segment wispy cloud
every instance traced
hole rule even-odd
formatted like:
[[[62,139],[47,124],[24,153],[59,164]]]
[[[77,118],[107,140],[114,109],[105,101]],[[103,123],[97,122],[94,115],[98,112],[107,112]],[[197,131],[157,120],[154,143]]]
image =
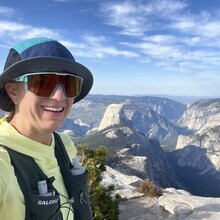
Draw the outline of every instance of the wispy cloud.
[[[190,36],[201,36],[206,37],[215,38],[220,36],[220,15],[219,11],[204,11],[204,10],[197,14],[193,14],[187,9],[188,5],[184,1],[172,0],[154,0],[147,3],[138,3],[134,1],[129,1],[114,3],[108,3],[102,5],[100,11],[103,17],[106,24],[118,27],[119,31],[117,33],[142,37],[148,34],[152,35],[154,31],[166,33],[167,31],[175,33],[172,34],[176,35],[186,34]]]
[[[161,27],[161,23],[159,23],[157,19],[166,20],[173,16],[187,6],[185,4],[178,1],[170,0],[155,0],[148,3],[140,3],[132,1],[128,1],[115,3],[111,2],[112,3],[103,3],[101,7],[100,12],[105,19],[106,24],[118,27],[120,29],[119,33],[122,34],[136,36],[143,36],[147,32]]]
[[[201,36],[211,38],[215,38],[220,36],[220,21],[219,12],[217,13],[213,11],[212,13],[210,12],[206,12],[202,11],[202,12],[196,15],[182,15],[181,18],[176,18],[169,26],[170,28],[183,33],[193,36]]]
[[[16,41],[33,37],[41,36],[45,36],[53,38],[58,38],[62,35],[60,35],[58,30],[50,29],[43,27],[33,27],[33,26],[20,23],[6,20],[0,20],[0,35],[1,41],[4,41],[9,43],[11,41]]]
[[[219,37],[220,31],[219,11],[202,11],[196,15],[192,14],[189,10],[185,10],[188,6],[185,1],[171,0],[154,0],[147,3],[139,1],[140,2],[134,1],[114,2],[104,3],[101,5],[100,12],[104,18],[104,22],[109,25],[113,26],[118,27],[118,33],[120,34],[136,36],[143,36],[147,33],[151,33],[151,31],[175,31],[179,34],[183,33],[196,36],[196,35],[210,37]]]
[[[61,38],[62,34],[60,34],[61,31],[44,27],[44,26],[40,27],[34,26],[24,23],[18,22],[17,19],[19,12],[16,8],[5,7],[0,5],[0,32],[0,36],[2,44],[3,46],[5,41],[5,45],[10,44],[10,42],[39,36],[45,36],[53,38]]]
[[[63,30],[50,29],[43,26],[39,27],[17,22],[15,19],[9,19],[5,17],[10,14],[12,17],[17,13],[15,8],[0,7],[0,14],[5,19],[0,21],[0,31],[1,45],[8,45],[11,41],[15,41],[31,37],[42,36],[46,36],[57,39],[61,41],[72,50],[73,54],[89,58],[98,59],[102,59],[109,57],[137,58],[142,63],[149,63],[166,68],[183,70],[204,68],[210,65],[217,66],[220,60],[220,52],[215,49],[220,47],[220,16],[218,12],[204,10],[197,14],[192,14],[188,8],[190,1],[186,1],[170,0],[152,0],[147,2],[139,0],[140,1],[116,1],[101,3],[100,10],[101,17],[104,24],[116,27],[117,32],[113,33],[107,37],[104,32],[99,32],[95,34],[89,31],[82,34],[76,39],[70,39],[63,34]],[[116,42],[111,37],[119,34],[124,36]],[[62,3],[70,0],[53,0]]]
[[[68,47],[74,51],[74,54],[76,54],[79,56],[87,57],[95,59],[102,59],[109,56],[114,56],[133,57],[138,57],[138,54],[134,52],[128,50],[124,50],[118,49],[117,48],[113,46],[109,46],[108,40],[103,36],[97,36],[89,34],[86,34],[82,36],[82,42],[79,44],[70,42],[68,43]]]
[[[9,17],[10,17],[15,14],[16,10],[12,8],[3,6],[0,6],[0,16]]]
[[[105,23],[109,25],[115,26],[119,28],[121,34],[139,36],[143,35],[145,30],[146,29],[150,28],[150,24],[147,24],[145,17],[142,16],[143,9],[139,8],[135,3],[128,2],[112,3],[108,3],[104,2],[101,8],[101,12],[103,16],[105,19]]]
[[[201,11],[194,15],[189,9],[190,1],[168,0],[152,0],[147,3],[144,1],[127,1],[114,3],[114,2],[102,5],[100,10],[104,19],[105,24],[115,26],[118,30],[117,34],[120,34],[135,37],[135,42],[127,40],[120,43],[127,48],[131,48],[138,53],[141,61],[146,60],[157,65],[163,66],[165,68],[172,68],[176,71],[178,69],[182,71],[192,69],[210,68],[210,65],[216,66],[219,65],[220,52],[215,48],[219,48],[220,42],[220,15],[219,11]]]
[[[220,16],[219,7],[214,8],[195,5],[194,1],[186,0],[125,0],[121,1],[115,0],[106,1],[96,0],[52,0],[49,6],[54,7],[48,14],[48,20],[39,14],[37,14],[39,20],[33,22],[35,14],[35,8],[21,4],[19,9],[0,6],[0,47],[2,58],[8,51],[9,47],[18,41],[23,39],[40,36],[45,36],[56,39],[68,47],[76,59],[85,58],[86,62],[95,68],[97,61],[104,65],[97,66],[98,72],[115,72],[123,81],[123,85],[126,83],[127,76],[136,73],[143,77],[138,79],[143,85],[142,89],[134,83],[135,89],[145,91],[151,86],[151,91],[155,91],[155,86],[158,86],[158,91],[167,83],[168,87],[172,88],[172,83],[175,87],[175,93],[179,91],[181,83],[184,83],[182,90],[185,94],[186,86],[191,85],[187,88],[192,88],[193,94],[195,81],[202,85],[208,85],[204,82],[209,82],[208,93],[213,89],[213,84],[216,84],[216,94],[218,94],[219,86],[220,53]],[[33,18],[30,12],[29,14],[22,10],[33,10]],[[153,84],[158,75],[162,80]],[[129,81],[126,90],[131,91]],[[74,7],[74,11],[68,9],[70,5]],[[0,59],[0,65],[3,65],[3,59]],[[41,8],[36,4],[38,10],[41,10]],[[61,16],[55,17],[59,12]],[[122,78],[126,74],[126,80]],[[122,86],[118,86],[121,92]],[[106,86],[106,81],[102,84]],[[203,10],[198,10],[203,7]],[[203,86],[201,90],[203,93]]]
[[[65,45],[72,50],[73,54],[77,56],[81,56],[96,59],[102,59],[109,56],[135,57],[139,55],[132,51],[126,50],[122,50],[110,45],[106,37],[99,35],[86,34],[82,34],[81,38],[79,38],[77,42],[72,39],[65,38],[63,34],[63,30],[57,30],[44,27],[39,27],[14,21],[13,22],[13,18],[9,20],[4,15],[10,13],[11,15],[16,14],[16,9],[5,7],[0,7],[0,14],[2,14],[5,19],[0,21],[0,25],[1,29],[0,28],[1,47],[7,47],[11,46],[12,42],[34,37],[41,36],[45,36],[56,39],[60,41]],[[54,1],[62,3],[71,0],[54,0]]]
[[[56,39],[60,41],[65,45],[72,50],[74,55],[96,59],[102,59],[108,56],[113,56],[134,57],[138,57],[137,53],[126,50],[120,50],[113,46],[110,46],[105,37],[101,36],[96,36],[85,34],[87,35],[82,36],[81,41],[77,42],[74,42],[65,38],[62,34],[62,31],[40,27],[34,27],[30,25],[27,25],[19,23],[7,21],[0,21],[0,27],[1,25],[0,34],[0,38],[6,41],[5,48],[12,41],[16,41],[29,38],[40,36],[45,36]]]

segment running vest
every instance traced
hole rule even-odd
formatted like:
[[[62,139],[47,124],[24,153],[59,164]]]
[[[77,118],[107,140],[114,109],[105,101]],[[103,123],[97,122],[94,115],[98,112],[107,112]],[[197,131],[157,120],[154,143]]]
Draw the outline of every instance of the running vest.
[[[30,157],[21,153],[15,151],[5,146],[3,147],[7,150],[11,160],[12,165],[14,168],[18,183],[24,196],[25,204],[25,220],[63,220],[61,211],[60,196],[58,191],[54,188],[52,184],[55,179],[52,177],[48,178],[39,167],[35,161]],[[54,132],[55,144],[55,155],[57,159],[64,181],[65,186],[68,193],[70,203],[72,206],[74,213],[74,220],[92,220],[92,213],[87,183],[88,181],[88,171],[81,175],[72,176],[71,170],[73,167],[71,163],[65,148],[61,139],[59,135]],[[46,180],[48,187],[48,192],[53,192],[48,196],[43,196],[39,195],[38,188],[38,181]]]

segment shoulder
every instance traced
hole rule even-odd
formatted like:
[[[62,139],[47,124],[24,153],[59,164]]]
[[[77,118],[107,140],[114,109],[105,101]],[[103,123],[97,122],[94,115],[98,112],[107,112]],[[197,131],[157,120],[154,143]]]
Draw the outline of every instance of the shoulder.
[[[3,165],[5,169],[6,167],[10,168],[11,164],[10,156],[9,156],[8,152],[5,148],[5,147],[0,145],[0,168],[2,171],[2,167]]]
[[[10,157],[6,149],[2,146],[0,146],[0,198],[1,200],[1,195],[6,191],[8,184],[10,180],[11,169],[12,169]]]

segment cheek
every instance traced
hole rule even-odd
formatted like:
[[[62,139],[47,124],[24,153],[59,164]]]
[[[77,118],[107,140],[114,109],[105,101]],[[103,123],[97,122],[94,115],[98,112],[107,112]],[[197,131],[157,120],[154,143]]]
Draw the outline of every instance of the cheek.
[[[74,99],[68,99],[67,104],[67,108],[68,114],[71,110],[74,102]]]
[[[39,102],[32,94],[26,93],[22,96],[24,97],[21,97],[19,105],[19,108],[24,112],[37,111],[38,107],[38,104]]]

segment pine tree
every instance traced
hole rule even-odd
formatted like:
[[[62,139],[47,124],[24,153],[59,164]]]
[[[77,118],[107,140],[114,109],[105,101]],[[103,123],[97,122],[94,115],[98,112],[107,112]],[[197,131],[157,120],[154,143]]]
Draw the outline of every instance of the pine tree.
[[[88,168],[89,174],[90,199],[92,204],[93,214],[93,220],[118,220],[118,207],[120,199],[120,196],[117,195],[115,198],[112,198],[111,193],[113,189],[114,191],[114,186],[108,187],[110,188],[105,188],[101,183],[102,178],[101,175],[102,172],[105,171],[105,160],[107,155],[107,151],[106,147],[102,146],[94,149],[89,149],[88,145],[85,144],[77,146],[78,153],[81,159],[82,165]]]

